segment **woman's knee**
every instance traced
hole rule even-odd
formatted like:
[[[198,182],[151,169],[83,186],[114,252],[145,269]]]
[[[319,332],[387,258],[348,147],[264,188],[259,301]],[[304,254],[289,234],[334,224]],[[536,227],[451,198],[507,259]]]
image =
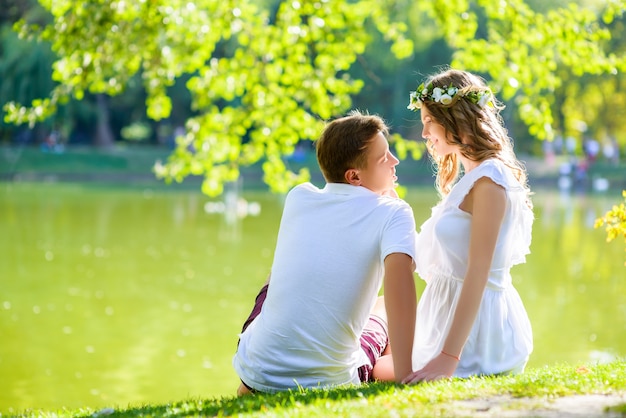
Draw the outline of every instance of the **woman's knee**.
[[[386,309],[384,300],[384,296],[379,296],[376,301],[371,313],[372,314],[384,319],[386,322],[387,318]]]
[[[377,361],[373,368],[372,372],[372,376],[374,380],[381,381],[395,381],[395,377],[393,361],[392,355],[382,355]]]

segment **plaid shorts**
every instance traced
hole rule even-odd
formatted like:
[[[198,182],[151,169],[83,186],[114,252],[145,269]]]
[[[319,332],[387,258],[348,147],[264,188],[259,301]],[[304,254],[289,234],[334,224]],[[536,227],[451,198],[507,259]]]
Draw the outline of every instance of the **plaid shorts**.
[[[370,363],[362,364],[358,369],[359,378],[361,382],[369,382],[373,381],[372,371],[377,361],[381,356],[388,344],[388,329],[386,321],[381,317],[371,314],[360,338],[360,344]],[[254,319],[259,315],[267,294],[268,283],[261,288],[255,300],[254,306],[249,316],[244,323],[241,333],[243,333]],[[255,391],[243,382],[242,382],[247,388],[253,391]]]
[[[361,382],[370,382],[374,380],[372,374],[374,366],[387,346],[389,341],[387,324],[385,320],[375,315],[370,315],[369,319],[360,338],[361,349],[365,352],[370,362],[359,367],[358,371]]]

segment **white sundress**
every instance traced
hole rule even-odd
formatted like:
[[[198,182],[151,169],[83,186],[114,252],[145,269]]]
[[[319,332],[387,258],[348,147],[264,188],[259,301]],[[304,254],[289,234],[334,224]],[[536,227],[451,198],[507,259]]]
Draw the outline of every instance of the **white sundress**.
[[[510,271],[513,265],[525,262],[525,257],[530,251],[531,234],[533,214],[526,202],[527,197],[524,189],[510,171],[499,159],[488,159],[463,176],[444,199],[432,209],[432,216],[421,226],[417,241],[416,271],[427,284],[418,304],[416,322],[416,330],[413,353],[413,370],[419,370],[441,352],[450,327],[461,291],[466,271],[469,247],[471,215],[458,207],[479,178],[488,177],[505,189],[507,197],[507,207],[497,242],[485,292],[474,324],[463,350],[454,377],[522,372],[533,349],[532,330],[526,311],[517,291],[513,286]]]

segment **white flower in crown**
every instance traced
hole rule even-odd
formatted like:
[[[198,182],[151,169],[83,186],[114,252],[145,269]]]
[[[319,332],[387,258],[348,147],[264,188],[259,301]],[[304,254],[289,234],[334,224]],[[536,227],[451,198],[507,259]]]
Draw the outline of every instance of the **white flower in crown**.
[[[435,87],[433,90],[431,97],[435,102],[439,102],[444,92],[444,90],[438,87]],[[426,95],[427,95],[427,91],[425,88],[426,93],[423,94]]]
[[[419,110],[421,107],[422,102],[418,95],[417,91],[414,91],[410,93],[410,101],[408,107],[407,105],[407,109],[412,110]]]
[[[494,106],[493,97],[490,89],[483,90],[461,91],[456,87],[452,85],[439,87],[433,87],[432,84],[425,85],[423,83],[418,86],[416,91],[411,92],[410,97],[410,102],[407,108],[411,110],[417,110],[421,109],[423,103],[427,101],[431,101],[439,103],[445,106],[451,104],[456,96],[462,98],[483,108],[488,105]]]
[[[443,94],[440,98],[439,102],[443,104],[443,105],[447,105],[451,103],[453,98],[451,95],[447,94]]]
[[[482,108],[486,106],[490,101],[491,103],[491,95],[489,92],[485,92],[481,95],[480,96],[477,104]]]

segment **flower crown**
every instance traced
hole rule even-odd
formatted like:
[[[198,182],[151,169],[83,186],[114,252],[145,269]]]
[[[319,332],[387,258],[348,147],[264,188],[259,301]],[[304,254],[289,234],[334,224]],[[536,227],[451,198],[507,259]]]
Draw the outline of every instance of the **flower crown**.
[[[453,85],[433,88],[430,82],[426,87],[423,82],[416,90],[410,93],[410,102],[407,108],[415,111],[420,109],[424,101],[432,101],[447,105],[451,103],[455,96],[466,99],[482,108],[488,105],[493,105],[493,97],[490,90],[460,92],[458,88]]]

